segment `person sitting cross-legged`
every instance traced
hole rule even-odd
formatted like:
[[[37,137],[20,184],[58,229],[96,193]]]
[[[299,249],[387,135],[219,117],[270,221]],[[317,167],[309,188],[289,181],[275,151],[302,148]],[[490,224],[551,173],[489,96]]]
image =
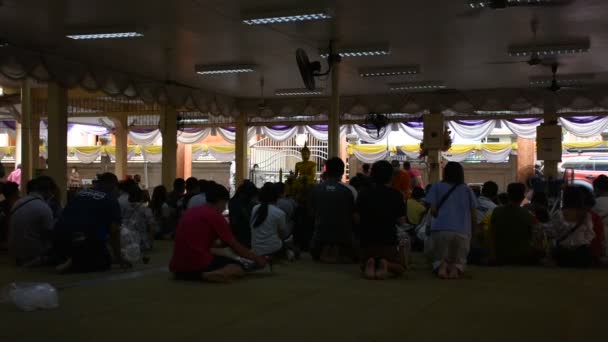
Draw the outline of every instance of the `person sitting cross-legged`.
[[[229,282],[243,276],[244,272],[243,266],[239,261],[228,257],[213,255],[211,250],[216,240],[220,240],[229,247],[239,256],[253,261],[260,267],[264,267],[267,262],[265,258],[257,255],[246,248],[236,240],[228,224],[222,214],[229,199],[229,194],[227,188],[215,183],[209,186],[206,196],[207,203],[203,206],[189,209],[185,212],[176,229],[174,248],[169,268],[178,280],[203,280],[213,282]]]
[[[79,192],[66,207],[56,225],[54,248],[55,256],[63,263],[56,268],[60,273],[71,272],[96,272],[109,270],[113,262],[125,267],[131,267],[131,263],[124,259],[121,253],[120,234],[120,226],[122,222],[120,206],[117,199],[118,191],[118,179],[113,173],[105,173],[98,176],[93,188]],[[108,249],[108,242],[112,249],[112,255]]]
[[[259,255],[276,256],[282,257],[286,255],[283,241],[287,236],[286,228],[287,224],[286,213],[277,206],[278,194],[278,190],[276,185],[272,183],[267,183],[260,189],[260,203],[254,207],[251,216],[252,251]]]
[[[510,183],[507,188],[507,193],[509,197],[509,203],[505,206],[496,207],[492,213],[490,227],[490,239],[494,246],[493,251],[495,263],[499,265],[513,264],[522,265],[534,264],[538,262],[542,256],[542,251],[535,248],[533,218],[532,214],[526,209],[520,206],[525,196],[525,185],[522,183]]]
[[[373,164],[371,174],[374,185],[359,195],[356,205],[356,209],[360,222],[360,238],[362,267],[365,279],[386,279],[390,276],[399,276],[405,271],[405,255],[398,252],[398,246],[396,224],[405,224],[407,214],[403,194],[390,186],[394,170],[390,163],[386,161],[380,161]]]

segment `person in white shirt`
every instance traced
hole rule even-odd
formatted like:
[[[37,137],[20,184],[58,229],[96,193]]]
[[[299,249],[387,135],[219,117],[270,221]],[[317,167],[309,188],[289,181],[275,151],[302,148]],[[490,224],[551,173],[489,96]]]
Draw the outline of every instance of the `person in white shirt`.
[[[593,262],[590,245],[595,236],[591,214],[585,206],[584,194],[580,188],[575,186],[571,186],[564,189],[562,199],[562,208],[553,215],[551,224],[548,228],[546,232],[547,237],[554,241],[556,247],[553,252],[553,257],[558,265],[568,267],[585,267],[590,266]]]
[[[604,225],[604,235],[605,239],[608,239],[608,176],[604,175],[599,175],[593,182],[594,191],[596,196],[596,201],[595,205],[592,210],[601,217]],[[605,251],[605,255],[608,255],[608,241],[604,241]]]
[[[260,204],[256,205],[253,209],[251,217],[251,237],[252,251],[258,255],[280,255],[284,251],[283,244],[283,240],[286,236],[286,214],[276,204],[278,197],[276,186],[271,183],[266,183],[260,191],[259,196]]]

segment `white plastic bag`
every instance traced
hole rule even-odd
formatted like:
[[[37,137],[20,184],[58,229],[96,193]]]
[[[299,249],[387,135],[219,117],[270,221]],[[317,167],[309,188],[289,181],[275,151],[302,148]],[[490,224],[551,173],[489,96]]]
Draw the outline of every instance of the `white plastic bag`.
[[[11,283],[3,290],[3,300],[7,302],[11,302],[16,305],[19,309],[26,311],[33,311],[39,309],[53,309],[59,306],[57,290],[51,285],[47,283]]]
[[[123,258],[131,263],[138,263],[142,258],[142,254],[140,246],[140,238],[139,233],[133,230],[127,228],[123,226],[121,229],[120,239],[121,243],[121,251]]]

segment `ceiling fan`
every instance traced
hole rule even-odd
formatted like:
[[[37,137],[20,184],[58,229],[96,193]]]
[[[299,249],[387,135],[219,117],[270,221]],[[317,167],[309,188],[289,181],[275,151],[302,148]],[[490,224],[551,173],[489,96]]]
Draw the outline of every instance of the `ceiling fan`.
[[[313,91],[315,90],[315,78],[328,75],[331,71],[334,63],[339,63],[341,59],[340,55],[335,52],[333,48],[333,42],[330,41],[328,61],[328,68],[326,72],[321,72],[321,63],[318,61],[310,62],[306,52],[299,47],[296,51],[296,60],[305,86],[308,90]]]
[[[555,63],[555,57],[549,57],[541,58],[538,52],[534,51],[530,56],[529,60],[523,61],[509,61],[489,62],[485,64],[494,65],[504,65],[525,63],[531,66],[535,66],[543,64],[551,63]],[[533,46],[537,46],[537,35],[539,24],[538,18],[534,17],[530,22],[530,26],[533,36]]]
[[[365,125],[369,135],[375,134],[377,139],[378,139],[384,134],[389,123],[388,119],[384,114],[371,113],[367,115],[365,121]]]
[[[557,7],[566,6],[571,4],[576,0],[469,0],[468,4],[472,9],[459,15],[461,17],[477,17],[487,10],[496,10],[521,7]]]

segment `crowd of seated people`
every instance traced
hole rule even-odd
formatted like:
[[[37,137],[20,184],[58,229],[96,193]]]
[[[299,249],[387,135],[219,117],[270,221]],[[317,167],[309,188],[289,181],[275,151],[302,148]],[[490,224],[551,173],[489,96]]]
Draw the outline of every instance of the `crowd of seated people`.
[[[250,181],[242,182],[231,199],[226,188],[214,182],[192,178],[175,180],[171,192],[162,186],[155,187],[149,200],[141,186],[134,178],[120,181],[111,173],[99,175],[92,188],[81,188],[62,209],[56,184],[50,177],[40,176],[25,185],[27,195],[19,198],[19,185],[10,182],[2,183],[0,207],[0,249],[8,250],[17,265],[22,267],[55,266],[59,272],[96,272],[109,270],[112,266],[131,267],[133,263],[124,257],[121,242],[121,230],[136,232],[142,253],[154,248],[154,239],[174,240],[170,268],[177,278],[225,282],[241,277],[246,270],[264,267],[269,261],[283,258],[293,260],[303,251],[309,251],[313,259],[320,263],[350,263],[359,265],[363,278],[380,280],[399,276],[408,269],[410,245],[420,239],[432,265],[432,272],[441,279],[456,279],[463,276],[469,263],[481,265],[553,265],[567,267],[588,267],[605,264],[608,220],[608,177],[600,176],[593,182],[594,192],[575,186],[564,186],[559,206],[553,211],[544,192],[535,192],[526,200],[527,187],[522,183],[510,183],[503,194],[495,182],[489,180],[476,190],[465,183],[464,169],[460,163],[448,162],[445,166],[442,180],[423,188],[420,172],[407,163],[380,161],[364,167],[348,184],[343,182],[345,165],[340,158],[327,159],[323,179],[301,194],[294,190],[293,179],[278,183],[266,183],[259,189]]]

